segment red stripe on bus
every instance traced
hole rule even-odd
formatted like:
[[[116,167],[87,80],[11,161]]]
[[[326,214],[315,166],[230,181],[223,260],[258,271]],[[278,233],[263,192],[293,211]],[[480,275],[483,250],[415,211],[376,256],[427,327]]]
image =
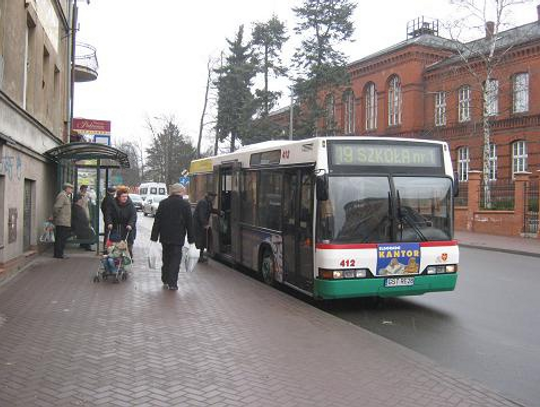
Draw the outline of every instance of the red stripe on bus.
[[[420,245],[422,247],[432,247],[451,246],[457,246],[458,244],[457,240],[453,240],[449,241],[439,241],[421,242]]]
[[[316,245],[316,249],[332,249],[336,250],[356,249],[376,249],[379,245],[374,243],[366,244],[322,244],[320,243]],[[439,241],[421,242],[420,245],[422,247],[433,247],[452,246],[456,246],[459,244],[455,239],[450,241]],[[393,244],[391,243],[387,243],[384,245]],[[398,242],[394,244],[399,244]]]
[[[316,247],[318,249],[375,249],[377,248],[377,244],[317,244]]]

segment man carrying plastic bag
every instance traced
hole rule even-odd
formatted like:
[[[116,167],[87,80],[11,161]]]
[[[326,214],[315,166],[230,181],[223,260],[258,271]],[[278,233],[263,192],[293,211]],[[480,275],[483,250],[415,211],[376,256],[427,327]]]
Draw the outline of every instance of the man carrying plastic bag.
[[[170,187],[170,196],[160,203],[155,216],[151,234],[151,242],[157,242],[159,240],[162,246],[162,258],[163,264],[161,270],[161,276],[162,282],[170,290],[178,290],[177,280],[183,253],[183,247],[187,236],[187,240],[190,244],[194,242],[193,225],[190,205],[188,201],[184,200],[185,188],[179,184],[175,184]]]

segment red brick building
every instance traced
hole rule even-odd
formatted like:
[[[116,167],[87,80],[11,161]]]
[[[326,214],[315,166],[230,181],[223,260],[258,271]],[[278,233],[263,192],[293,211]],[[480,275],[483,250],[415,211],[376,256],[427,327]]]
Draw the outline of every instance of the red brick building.
[[[419,19],[409,25],[408,38],[404,41],[349,64],[351,80],[350,87],[320,95],[327,111],[326,123],[334,123],[332,132],[336,134],[377,135],[423,138],[448,141],[451,149],[455,168],[461,180],[468,180],[468,170],[482,170],[483,116],[482,83],[470,72],[481,73],[484,68],[479,57],[469,53],[467,65],[457,50],[486,49],[493,26],[487,26],[486,37],[464,44],[438,36],[438,22]],[[494,180],[511,180],[515,172],[540,170],[540,28],[540,20],[496,34],[497,52],[505,54],[491,76],[488,106],[492,131],[490,141],[490,178]],[[288,133],[289,117],[288,108],[275,113],[274,118]]]

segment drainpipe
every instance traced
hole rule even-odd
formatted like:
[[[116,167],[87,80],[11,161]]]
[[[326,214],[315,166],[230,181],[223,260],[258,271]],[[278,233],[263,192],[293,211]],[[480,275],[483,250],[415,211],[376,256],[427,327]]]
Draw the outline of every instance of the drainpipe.
[[[70,62],[70,101],[68,120],[68,138],[67,142],[69,143],[71,140],[71,135],[72,123],[74,111],[74,102],[75,68],[75,61],[76,39],[77,24],[78,18],[78,13],[77,0],[74,0],[73,3],[71,23],[71,39]]]

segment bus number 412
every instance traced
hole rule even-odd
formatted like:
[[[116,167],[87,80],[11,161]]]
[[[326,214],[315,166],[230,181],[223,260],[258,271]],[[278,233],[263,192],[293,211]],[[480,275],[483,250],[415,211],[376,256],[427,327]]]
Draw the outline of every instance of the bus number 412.
[[[355,260],[353,259],[349,259],[345,260],[346,259],[342,260],[341,259],[340,266],[345,267],[355,267]]]

